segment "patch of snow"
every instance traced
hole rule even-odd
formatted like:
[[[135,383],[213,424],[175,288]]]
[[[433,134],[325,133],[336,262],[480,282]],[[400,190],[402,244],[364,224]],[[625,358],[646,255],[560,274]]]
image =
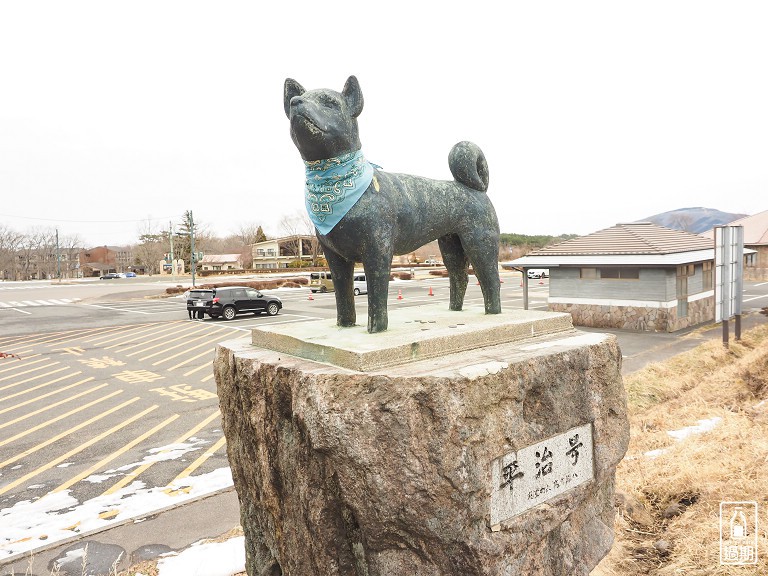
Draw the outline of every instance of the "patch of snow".
[[[244,537],[240,536],[218,543],[197,543],[177,554],[165,555],[158,563],[159,576],[228,576],[245,571],[245,554]]]
[[[115,474],[94,474],[85,478],[84,481],[95,484],[103,482],[117,475]]]
[[[112,474],[120,472],[124,472],[151,462],[158,462],[178,459],[189,452],[199,450],[202,445],[211,443],[207,441],[198,439],[193,442],[173,444],[151,449],[147,451],[150,455],[143,458],[141,462],[136,462],[122,466],[116,469],[107,470],[105,474]]]
[[[136,481],[112,494],[99,496],[80,503],[71,495],[69,490],[48,494],[35,501],[22,501],[9,508],[0,509],[0,563],[12,557],[19,557],[28,552],[77,535],[81,535],[132,519],[141,518],[170,507],[214,493],[232,486],[233,482],[230,468],[220,468],[209,473],[185,478],[168,486],[148,488],[141,482]],[[113,512],[105,519],[100,516],[106,511]]]
[[[678,441],[680,441],[693,434],[701,434],[710,431],[716,427],[721,421],[721,417],[714,417],[709,419],[699,420],[696,425],[686,427],[679,430],[668,431],[667,434]]]
[[[723,420],[718,416],[707,419],[699,420],[696,425],[686,427],[679,430],[667,431],[667,434],[679,442],[691,435],[704,433],[712,430]],[[650,458],[655,458],[667,452],[669,448],[662,448],[645,452],[643,455]]]
[[[495,374],[508,367],[510,365],[505,362],[493,361],[465,367],[459,370],[459,374],[471,380],[490,374]]]
[[[605,340],[605,334],[599,333],[586,333],[580,335],[527,345],[528,346],[521,346],[521,350],[535,350],[559,346],[583,346],[597,344]]]

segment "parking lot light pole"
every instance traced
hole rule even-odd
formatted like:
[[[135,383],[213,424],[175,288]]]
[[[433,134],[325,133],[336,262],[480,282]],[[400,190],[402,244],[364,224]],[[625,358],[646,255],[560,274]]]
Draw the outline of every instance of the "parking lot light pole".
[[[189,213],[190,219],[190,245],[191,253],[190,258],[191,270],[192,288],[196,287],[195,286],[195,254],[194,231],[194,222],[193,217],[191,209]]]

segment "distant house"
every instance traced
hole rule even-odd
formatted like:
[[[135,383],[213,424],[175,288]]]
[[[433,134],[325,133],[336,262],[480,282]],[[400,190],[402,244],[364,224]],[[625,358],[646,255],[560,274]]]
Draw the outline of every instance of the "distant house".
[[[115,249],[105,246],[96,247],[82,250],[79,255],[79,261],[81,272],[84,277],[97,276],[112,272],[117,272],[117,252]]]
[[[204,255],[201,261],[201,266],[203,271],[209,271],[243,270],[242,254],[214,254],[212,255]]]
[[[502,265],[506,268],[547,268],[550,276],[548,309],[571,313],[575,325],[597,327],[670,332],[714,320],[714,303],[713,270],[714,250],[712,241],[691,233],[667,228],[646,222],[618,225],[541,249]]]
[[[83,277],[94,276],[98,276],[112,272],[125,272],[134,270],[133,261],[133,255],[130,247],[107,246],[97,246],[97,247],[81,250],[79,254],[79,266]]]
[[[754,250],[754,253],[745,253],[744,280],[753,281],[768,280],[768,210],[728,223],[732,226],[744,226],[744,249],[749,250]],[[714,229],[701,234],[712,242],[714,237]]]
[[[323,256],[321,247],[314,235],[293,235],[284,237],[268,240],[251,245],[252,249],[253,269],[287,268],[293,263],[301,261],[309,264],[314,260]]]

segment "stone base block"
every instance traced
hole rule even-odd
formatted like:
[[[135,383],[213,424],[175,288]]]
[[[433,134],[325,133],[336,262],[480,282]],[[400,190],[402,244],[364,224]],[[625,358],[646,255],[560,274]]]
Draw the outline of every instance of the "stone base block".
[[[612,546],[614,470],[627,449],[629,433],[618,346],[612,336],[567,330],[537,338],[501,343],[362,372],[235,341],[218,346],[215,369],[229,458],[241,506],[249,575],[470,576],[511,575],[586,576]]]

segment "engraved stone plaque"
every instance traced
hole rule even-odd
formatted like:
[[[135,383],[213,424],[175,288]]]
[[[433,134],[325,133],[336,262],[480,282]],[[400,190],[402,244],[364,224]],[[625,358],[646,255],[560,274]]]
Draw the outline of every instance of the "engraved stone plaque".
[[[498,530],[500,523],[594,478],[593,461],[593,444],[592,423],[588,423],[514,452],[505,455],[492,461],[492,479],[490,511],[491,530]]]

